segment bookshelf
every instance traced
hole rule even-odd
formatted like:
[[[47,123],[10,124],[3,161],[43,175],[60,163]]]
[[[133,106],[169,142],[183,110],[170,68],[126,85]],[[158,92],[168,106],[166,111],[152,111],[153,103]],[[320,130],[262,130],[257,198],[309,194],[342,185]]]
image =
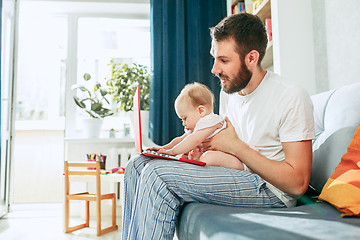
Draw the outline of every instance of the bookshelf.
[[[253,13],[255,15],[259,16],[263,21],[267,18],[271,18],[271,9],[270,0],[263,0],[261,4],[257,7]]]

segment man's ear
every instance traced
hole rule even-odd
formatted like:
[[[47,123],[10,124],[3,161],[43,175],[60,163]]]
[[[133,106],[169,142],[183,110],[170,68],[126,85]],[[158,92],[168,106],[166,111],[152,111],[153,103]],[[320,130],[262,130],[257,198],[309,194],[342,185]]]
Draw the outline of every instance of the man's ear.
[[[201,105],[199,105],[197,109],[201,117],[205,116],[206,114],[206,110],[205,106]]]
[[[245,63],[246,65],[251,71],[254,66],[257,66],[259,59],[259,52],[255,50],[251,50],[246,56],[245,59]]]

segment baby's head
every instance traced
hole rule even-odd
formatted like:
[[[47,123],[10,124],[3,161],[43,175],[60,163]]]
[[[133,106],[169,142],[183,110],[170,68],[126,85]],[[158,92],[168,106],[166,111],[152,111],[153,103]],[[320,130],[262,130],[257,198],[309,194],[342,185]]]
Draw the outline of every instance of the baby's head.
[[[214,96],[210,89],[206,86],[200,83],[194,82],[196,83],[187,84],[183,89],[177,98],[175,102],[175,108],[176,112],[179,117],[183,121],[183,125],[189,130],[193,130],[197,122],[200,118],[205,116],[213,112],[213,108]]]

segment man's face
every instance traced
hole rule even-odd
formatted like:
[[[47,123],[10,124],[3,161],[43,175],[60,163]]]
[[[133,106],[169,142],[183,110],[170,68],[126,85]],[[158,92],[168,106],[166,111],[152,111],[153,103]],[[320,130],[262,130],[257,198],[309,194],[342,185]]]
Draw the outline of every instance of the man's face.
[[[212,73],[216,75],[220,79],[222,88],[225,92],[230,94],[233,93],[238,92],[247,86],[252,76],[252,74],[246,66],[244,62],[240,60],[239,54],[235,51],[236,45],[234,38],[229,38],[218,42],[214,40],[212,42],[211,54],[214,58],[214,62],[212,70]]]

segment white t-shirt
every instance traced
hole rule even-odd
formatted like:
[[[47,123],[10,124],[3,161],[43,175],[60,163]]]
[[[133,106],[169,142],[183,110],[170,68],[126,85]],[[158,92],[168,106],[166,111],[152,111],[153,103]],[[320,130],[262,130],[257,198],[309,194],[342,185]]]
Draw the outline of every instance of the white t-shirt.
[[[225,128],[226,128],[226,123],[225,119],[221,116],[214,113],[211,113],[199,119],[194,129],[194,132],[198,130],[199,130],[211,127],[216,125],[219,123],[223,124],[221,128],[218,128],[209,136],[206,138],[210,138],[212,137]]]
[[[281,143],[307,140],[311,140],[315,138],[313,113],[313,106],[309,94],[301,88],[290,84],[276,74],[272,73],[268,71],[259,86],[250,94],[242,96],[237,93],[231,94],[227,94],[222,91],[220,95],[220,113],[223,117],[227,116],[234,126],[239,138],[268,159],[276,161],[285,161],[285,156]],[[289,207],[296,205],[296,198],[283,192],[269,183],[267,183],[267,187]]]

